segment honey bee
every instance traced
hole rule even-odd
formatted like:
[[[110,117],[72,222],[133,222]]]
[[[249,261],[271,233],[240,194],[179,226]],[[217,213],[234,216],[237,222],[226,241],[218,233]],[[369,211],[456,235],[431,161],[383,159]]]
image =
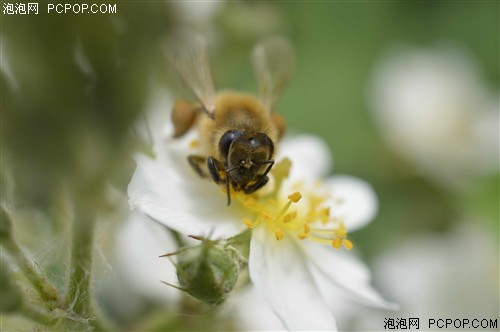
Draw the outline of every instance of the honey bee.
[[[191,166],[201,177],[210,178],[218,185],[225,185],[228,206],[231,202],[230,189],[250,194],[265,186],[269,179],[268,175],[275,162],[276,145],[284,134],[285,124],[283,117],[274,112],[277,102],[288,84],[295,63],[292,49],[287,40],[281,37],[270,37],[254,46],[251,57],[258,83],[259,91],[258,96],[227,90],[216,93],[214,87],[208,63],[207,44],[204,38],[198,35],[191,35],[183,39],[183,45],[172,46],[167,52],[169,59],[199,100],[193,103],[183,100],[178,100],[173,104],[172,119],[175,131],[173,137],[181,137],[192,127],[197,126],[201,142],[202,154],[188,156],[188,161]]]

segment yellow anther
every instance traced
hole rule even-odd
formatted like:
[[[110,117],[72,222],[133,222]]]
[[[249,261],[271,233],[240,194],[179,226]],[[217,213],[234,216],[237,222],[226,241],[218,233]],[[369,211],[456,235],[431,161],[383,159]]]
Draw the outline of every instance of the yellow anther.
[[[314,210],[315,209],[319,206],[319,205],[323,203],[324,199],[323,198],[318,196],[313,195],[309,197],[310,204]]]
[[[353,248],[353,244],[350,240],[346,239],[345,239],[342,241],[344,246],[347,250],[351,250]]]
[[[270,213],[266,211],[262,211],[261,214],[262,217],[267,220],[271,220],[273,217]]]
[[[244,218],[243,221],[246,226],[251,229],[256,225],[249,219],[247,218]]]
[[[270,205],[276,205],[278,202],[274,199],[270,198],[267,200],[267,204]]]
[[[342,239],[338,238],[335,238],[332,242],[332,244],[333,248],[338,249],[342,246]]]
[[[296,211],[286,214],[283,220],[283,223],[287,223],[293,220],[297,217],[297,212]]]
[[[347,231],[343,222],[341,222],[338,228],[334,231],[336,236],[340,238],[346,238],[347,236]]]
[[[329,220],[330,212],[330,208],[329,207],[322,209],[320,212],[320,218],[323,223],[325,223]]]
[[[289,198],[292,202],[297,203],[302,197],[301,193],[297,191],[293,193],[288,196],[288,200]]]
[[[199,147],[200,145],[200,141],[196,139],[194,139],[189,142],[189,148],[194,149]]]
[[[343,217],[331,216],[331,211],[325,202],[333,200],[335,204],[341,204],[343,200],[327,195],[318,195],[310,191],[305,191],[306,204],[296,205],[292,208],[293,204],[299,202],[303,196],[302,192],[303,184],[297,182],[293,187],[292,192],[284,202],[276,197],[281,188],[281,181],[286,178],[288,174],[283,174],[281,179],[274,171],[277,188],[271,193],[263,195],[247,195],[242,193],[240,187],[235,189],[230,186],[231,195],[237,200],[248,213],[247,218],[242,219],[243,223],[250,229],[258,228],[263,223],[274,234],[277,241],[283,240],[286,233],[300,240],[304,239],[326,245],[330,244],[333,248],[351,250],[354,244],[347,237],[347,230],[343,222]],[[193,146],[201,143],[192,141]],[[222,178],[226,174],[221,174]]]
[[[251,207],[256,205],[254,204],[256,204],[254,199],[250,198],[248,199],[246,199],[243,203],[244,206],[247,207]]]
[[[278,240],[278,241],[283,239],[284,235],[281,229],[280,228],[276,228],[275,231],[276,240]]]

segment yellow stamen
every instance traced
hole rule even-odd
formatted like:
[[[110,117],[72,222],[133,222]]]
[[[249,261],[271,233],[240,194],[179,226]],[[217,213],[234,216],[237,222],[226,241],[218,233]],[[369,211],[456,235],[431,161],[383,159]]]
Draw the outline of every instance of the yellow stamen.
[[[194,149],[199,147],[200,145],[200,141],[196,139],[195,139],[191,141],[190,140],[189,147],[189,148]]]
[[[339,229],[338,227],[335,231],[336,236],[340,238],[346,238],[347,236],[347,231],[343,222],[340,222]]]
[[[274,199],[270,198],[269,200],[268,198],[268,203],[271,205],[276,205],[279,203]]]
[[[344,239],[343,242],[344,247],[348,250],[351,250],[353,248],[353,244],[350,240],[346,239]]]
[[[342,246],[342,239],[338,238],[335,238],[332,242],[332,244],[333,248],[338,249]]]
[[[283,232],[280,228],[276,228],[275,231],[276,240],[282,240],[284,236]]]
[[[288,200],[289,198],[292,202],[297,203],[302,197],[301,193],[297,191],[293,193],[288,196]]]
[[[244,206],[247,207],[252,207],[256,205],[256,203],[254,199],[250,198],[248,199],[246,199],[243,203]]]
[[[330,208],[328,207],[323,209],[322,209],[319,214],[320,214],[320,218],[323,223],[324,223],[328,222],[330,215]]]
[[[278,194],[281,189],[282,180],[286,179],[289,173],[285,172],[278,176],[272,169],[272,174],[275,178],[277,188],[273,192],[263,195],[248,195],[238,190],[231,190],[232,197],[241,204],[242,208],[248,213],[248,218],[243,218],[243,222],[249,229],[254,229],[264,224],[269,231],[273,232],[277,241],[283,240],[285,235],[295,236],[301,240],[306,239],[324,245],[330,245],[336,249],[344,248],[350,251],[353,247],[353,243],[347,239],[347,230],[341,218],[331,216],[331,210],[336,208],[335,203],[342,203],[335,197],[315,194],[314,190],[305,192],[303,196],[302,191],[304,184],[298,183],[294,185],[295,191],[287,196],[288,200],[284,202],[280,200]],[[296,204],[303,198],[303,204]],[[290,165],[285,166],[287,171]],[[276,165],[275,170],[280,169]],[[334,204],[330,205],[333,199]]]
[[[287,214],[286,214],[284,218],[283,219],[283,223],[288,223],[293,220],[297,217],[297,212],[295,211]]]
[[[267,220],[271,220],[273,217],[270,213],[266,211],[262,211],[261,214],[262,217]]]
[[[249,219],[248,218],[244,218],[243,221],[246,226],[251,229],[254,228],[255,224]]]

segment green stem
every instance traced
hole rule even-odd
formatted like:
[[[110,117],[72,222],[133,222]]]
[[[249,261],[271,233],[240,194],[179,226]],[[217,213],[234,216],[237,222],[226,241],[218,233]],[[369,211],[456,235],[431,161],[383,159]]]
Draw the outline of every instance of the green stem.
[[[91,278],[95,223],[95,219],[83,210],[76,214],[73,224],[72,235],[71,263],[70,264],[68,296],[67,300],[68,308],[77,315],[84,317],[88,317],[91,312],[91,304],[90,289],[89,289]]]
[[[68,293],[67,302],[67,309],[82,318],[90,318],[89,323],[95,331],[103,331],[110,330],[106,323],[102,321],[101,316],[96,310],[93,305],[90,288],[92,275],[94,237],[96,225],[95,217],[87,211],[81,210],[76,213],[72,231],[72,243]]]
[[[49,282],[42,272],[35,268],[35,266],[32,261],[28,259],[17,243],[10,237],[3,239],[2,244],[9,253],[23,273],[24,275],[31,283],[37,291],[43,301],[47,305],[49,310],[54,309],[56,304],[58,303],[59,297],[57,289]]]

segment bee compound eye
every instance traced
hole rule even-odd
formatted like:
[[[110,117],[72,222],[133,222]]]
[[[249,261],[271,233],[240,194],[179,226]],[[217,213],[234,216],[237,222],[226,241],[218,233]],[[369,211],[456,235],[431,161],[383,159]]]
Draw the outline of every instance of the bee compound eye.
[[[219,142],[219,150],[221,155],[227,157],[229,152],[229,149],[231,145],[238,136],[239,136],[237,131],[227,131],[221,138]]]

